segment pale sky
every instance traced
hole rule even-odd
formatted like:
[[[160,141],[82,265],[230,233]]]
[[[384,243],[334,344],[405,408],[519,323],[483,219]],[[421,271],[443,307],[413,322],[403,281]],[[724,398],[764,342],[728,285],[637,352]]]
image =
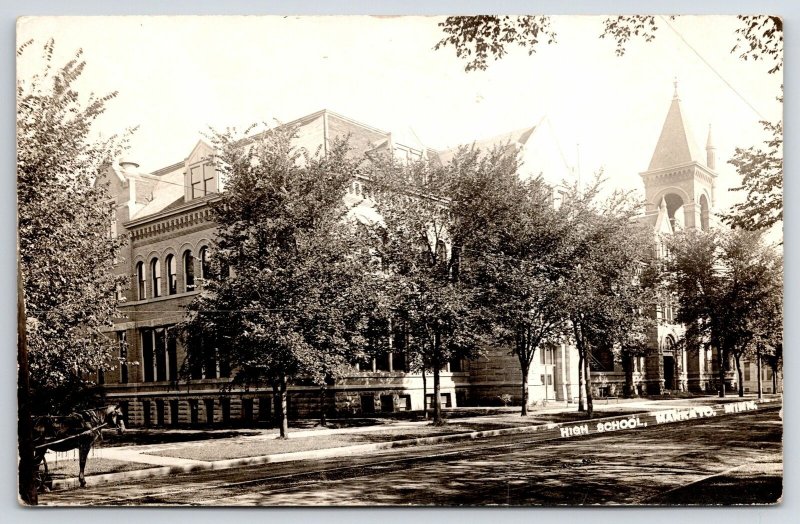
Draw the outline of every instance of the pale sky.
[[[726,191],[740,181],[727,161],[738,146],[760,145],[764,137],[759,119],[780,120],[782,107],[774,98],[781,93],[782,74],[768,75],[766,62],[742,61],[729,52],[735,42],[736,19],[732,16],[681,17],[668,23],[712,66],[706,65],[661,18],[654,42],[633,41],[624,57],[615,56],[613,41],[600,39],[603,17],[565,16],[552,18],[558,44],[540,46],[533,56],[513,47],[503,61],[491,62],[488,70],[467,73],[451,46],[435,52],[432,48],[442,36],[437,17],[85,17],[24,19],[18,26],[18,42],[36,39],[17,66],[22,79],[39,68],[40,45],[53,36],[59,64],[82,47],[87,66],[79,87],[97,93],[120,91],[99,123],[99,131],[108,135],[138,125],[128,156],[148,172],[184,159],[209,126],[220,128],[276,120],[286,122],[324,108],[392,133],[398,141],[413,145],[417,139],[430,148],[443,149],[535,124],[546,115],[569,162],[577,165],[578,150],[583,178],[602,168],[614,186],[641,189],[640,171],[646,171],[673,95],[673,79],[676,75],[684,115],[702,151],[710,123],[717,148],[717,211],[729,205],[737,196]]]

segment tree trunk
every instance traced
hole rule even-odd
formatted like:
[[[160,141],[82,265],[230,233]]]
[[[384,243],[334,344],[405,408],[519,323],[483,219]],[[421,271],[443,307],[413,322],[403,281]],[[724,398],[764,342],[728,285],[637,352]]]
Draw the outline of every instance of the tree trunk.
[[[719,388],[719,397],[724,399],[726,395],[725,388],[725,361],[722,348],[718,348],[718,356],[719,378],[720,383]]]
[[[738,396],[743,398],[744,394],[743,373],[741,368],[740,357],[739,355],[735,355],[735,361],[737,373],[738,381]]]
[[[437,364],[433,371],[434,376],[433,409],[433,423],[437,425],[442,423],[441,409],[440,396],[440,371]]]
[[[629,354],[623,354],[622,361],[625,374],[625,384],[623,394],[624,398],[633,398],[636,396],[633,382],[633,370],[634,366],[633,361],[634,357]]]
[[[280,386],[280,438],[288,438],[288,408],[287,379],[285,375],[281,377]]]
[[[423,404],[424,420],[428,418],[427,395],[427,384],[425,368],[423,363],[422,371],[423,393]]]
[[[451,274],[453,282],[458,282],[460,279],[460,263],[461,245],[452,245],[451,255],[452,269]]]
[[[38,498],[37,487],[34,481],[36,466],[34,462],[34,447],[32,439],[32,421],[30,405],[30,394],[26,326],[26,319],[24,290],[21,267],[18,268],[18,415],[19,483],[19,495],[23,503],[29,505],[38,505]]]
[[[529,365],[523,364],[521,368],[522,374],[522,403],[521,416],[527,416],[529,412],[528,409],[528,383]]]
[[[757,348],[757,395],[758,399],[762,399],[763,397],[762,378],[761,373],[762,375],[762,368],[760,348]]]
[[[273,410],[272,421],[273,427],[280,427],[281,423],[281,405],[280,386],[279,381],[276,380],[272,382],[273,395],[272,396],[273,406]]]
[[[434,387],[433,398],[433,422],[436,426],[442,423],[441,411],[440,392],[441,344],[441,336],[438,330],[434,333],[434,348],[433,369]]]
[[[772,376],[773,390],[774,393],[778,393],[778,389],[777,388],[778,384],[777,377],[777,365],[773,370]]]
[[[586,407],[588,418],[592,419],[593,413],[593,402],[591,386],[590,354],[587,347],[586,352],[586,357],[584,358],[585,376],[584,381],[585,385],[586,399]]]
[[[579,404],[578,408],[579,412],[585,411],[584,396],[584,358],[581,352],[579,352],[578,373],[579,386],[578,391],[578,396]]]
[[[320,388],[319,405],[320,412],[319,417],[319,422],[322,427],[326,426],[327,421],[326,418],[326,405],[327,391],[327,387],[324,383]]]

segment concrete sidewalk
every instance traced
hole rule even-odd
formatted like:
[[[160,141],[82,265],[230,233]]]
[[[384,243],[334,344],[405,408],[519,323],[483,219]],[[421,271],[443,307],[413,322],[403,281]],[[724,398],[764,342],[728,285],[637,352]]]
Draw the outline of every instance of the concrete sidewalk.
[[[449,441],[522,433],[551,432],[557,439],[559,427],[589,423],[594,424],[630,418],[625,414],[605,418],[603,413],[618,412],[643,414],[672,409],[688,409],[700,406],[720,406],[722,402],[755,401],[753,396],[725,398],[709,396],[683,399],[612,399],[596,401],[594,407],[596,414],[592,421],[583,420],[557,423],[541,419],[542,416],[576,412],[578,406],[564,404],[532,408],[527,419],[521,419],[518,408],[507,408],[498,413],[496,408],[491,409],[496,413],[458,419],[458,408],[446,412],[450,417],[447,422],[454,426],[461,423],[488,423],[502,427],[491,430],[464,432],[455,427],[451,434],[444,425],[445,434],[408,439],[333,447],[218,460],[201,460],[165,456],[156,454],[170,450],[180,450],[202,446],[211,446],[223,448],[249,442],[257,443],[277,439],[277,432],[273,429],[254,435],[241,435],[223,438],[160,444],[140,445],[100,448],[101,458],[142,465],[139,469],[124,472],[86,475],[88,485],[167,475],[199,470],[220,469],[268,463],[338,457],[414,445],[431,445]],[[331,429],[291,430],[289,438],[294,439],[331,435],[369,434],[373,432],[419,428],[431,425],[429,420],[417,421],[393,421],[382,425]],[[53,489],[64,489],[78,486],[77,477],[54,480]],[[781,397],[774,397],[758,402],[767,405],[782,401]],[[473,412],[476,408],[463,408]]]

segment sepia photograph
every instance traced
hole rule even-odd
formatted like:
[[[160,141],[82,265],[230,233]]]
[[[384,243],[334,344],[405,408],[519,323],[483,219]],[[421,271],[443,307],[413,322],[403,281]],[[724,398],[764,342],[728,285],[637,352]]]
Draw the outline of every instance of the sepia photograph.
[[[21,506],[429,507],[716,506],[777,505],[783,501],[784,268],[783,185],[783,19],[776,14],[735,15],[193,16],[22,16],[16,23],[17,380],[17,499]]]

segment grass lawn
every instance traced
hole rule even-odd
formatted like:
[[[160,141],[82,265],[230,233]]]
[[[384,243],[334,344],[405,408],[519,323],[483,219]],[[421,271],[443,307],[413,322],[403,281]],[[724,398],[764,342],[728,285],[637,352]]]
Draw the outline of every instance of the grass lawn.
[[[153,467],[145,464],[93,457],[90,454],[84,472],[85,475],[91,475],[111,473],[143,469]],[[50,475],[55,479],[77,477],[79,474],[79,464],[77,459],[67,458],[60,458],[57,460],[48,460],[48,466]]]
[[[381,430],[358,433],[333,434],[292,438],[291,431],[288,439],[272,439],[268,440],[254,439],[231,442],[209,441],[207,445],[178,447],[158,451],[155,455],[207,461],[219,460],[332,448],[380,442],[387,442],[442,435],[478,431],[498,428],[497,424],[464,423],[459,422],[439,426],[425,425],[413,427],[386,428]],[[510,427],[504,424],[498,427]]]

